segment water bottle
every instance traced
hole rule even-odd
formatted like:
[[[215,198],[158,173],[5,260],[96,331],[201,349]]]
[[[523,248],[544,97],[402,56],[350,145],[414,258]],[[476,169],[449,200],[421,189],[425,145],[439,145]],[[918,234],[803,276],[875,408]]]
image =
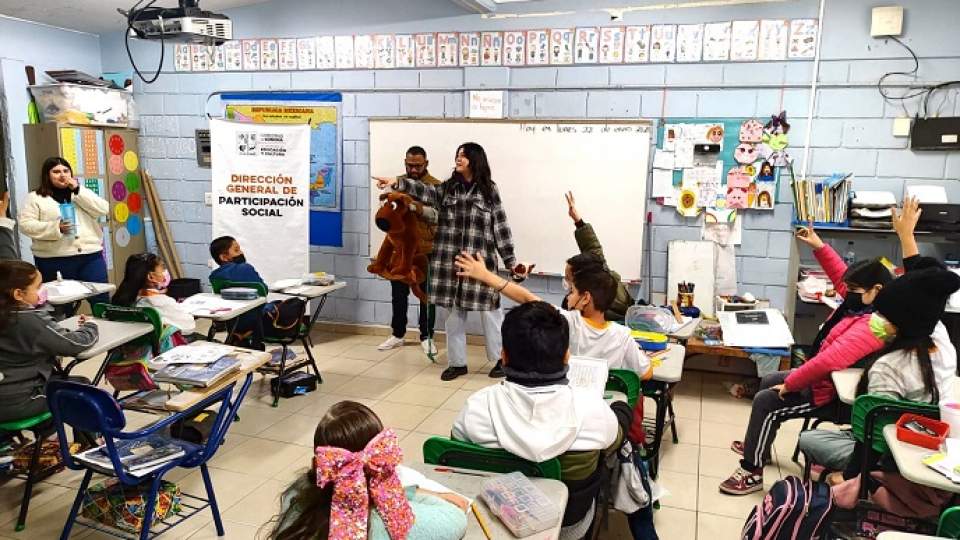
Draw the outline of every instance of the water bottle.
[[[69,230],[66,234],[75,238],[79,235],[77,234],[76,211],[75,206],[71,203],[60,203],[59,208],[62,221],[69,222],[71,225]]]
[[[856,255],[854,249],[854,242],[850,241],[847,246],[847,250],[844,255],[843,259],[847,266],[852,265],[856,260]]]

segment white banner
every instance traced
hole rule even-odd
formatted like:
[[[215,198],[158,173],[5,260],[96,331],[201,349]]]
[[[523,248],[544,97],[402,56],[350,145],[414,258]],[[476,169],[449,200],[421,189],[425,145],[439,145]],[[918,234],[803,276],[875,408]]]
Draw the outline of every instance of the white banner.
[[[228,235],[237,239],[247,259],[269,284],[281,279],[298,278],[309,271],[309,205],[310,127],[306,124],[256,124],[211,120],[213,237]]]

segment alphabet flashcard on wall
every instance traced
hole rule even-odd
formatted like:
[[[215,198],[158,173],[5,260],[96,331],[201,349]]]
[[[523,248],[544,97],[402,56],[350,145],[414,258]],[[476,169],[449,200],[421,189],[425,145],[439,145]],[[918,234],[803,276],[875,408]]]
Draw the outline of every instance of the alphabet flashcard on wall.
[[[456,33],[436,33],[438,49],[437,64],[440,67],[455,67],[459,64],[458,45],[458,37]]]
[[[791,21],[790,26],[790,36],[788,54],[789,58],[813,58],[815,55],[818,24],[816,19],[799,19]]]
[[[174,51],[174,63],[175,71],[179,72],[183,71],[184,72],[191,71],[192,67],[191,56],[191,49],[190,44],[175,44]]]
[[[549,40],[550,38],[548,30],[531,30],[527,32],[527,65],[546,65],[550,63],[549,53],[550,47]]]
[[[509,66],[523,66],[525,62],[526,40],[526,34],[522,31],[509,31],[504,33],[503,37],[504,41],[503,56],[504,65]]]
[[[726,61],[729,59],[731,36],[731,23],[729,22],[706,24],[704,28],[703,49],[703,61]]]
[[[349,69],[354,68],[355,63],[354,40],[354,36],[335,36],[335,47],[336,69]]]
[[[279,47],[276,39],[260,39],[260,70],[277,70],[279,66]]]
[[[298,69],[303,70],[314,69],[317,67],[316,58],[316,52],[317,38],[301,38],[296,40],[297,52],[297,61]]]
[[[623,63],[624,38],[624,31],[623,27],[605,27],[600,30],[599,51],[599,63]]]
[[[416,65],[419,67],[435,67],[437,64],[437,35],[430,33],[415,35],[416,49]]]
[[[205,45],[193,44],[191,46],[191,58],[192,70],[198,72],[205,72],[209,70],[209,57],[207,53]]]
[[[395,67],[396,56],[395,49],[395,40],[393,34],[379,34],[374,36],[375,58],[375,67],[378,69],[391,69]]]
[[[374,50],[374,43],[372,35],[358,35],[354,37],[354,66],[359,69],[369,69],[375,67]]]
[[[279,61],[279,69],[285,71],[290,71],[298,69],[297,46],[297,39],[278,39],[278,45],[279,51],[278,55]]]
[[[759,60],[782,60],[786,58],[787,54],[789,24],[787,20],[762,20],[760,24]]]
[[[413,35],[395,35],[396,63],[396,68],[406,68],[415,67],[415,45]]]
[[[757,59],[758,51],[759,29],[759,21],[733,21],[731,35],[731,46],[730,59],[734,61],[753,61]]]
[[[481,36],[482,45],[481,52],[481,64],[485,66],[497,66],[502,65],[503,37],[501,32],[483,32]]]
[[[576,28],[576,50],[575,63],[580,64],[592,64],[598,62],[599,33],[596,27]]]
[[[567,28],[565,29],[554,29],[550,30],[550,64],[557,65],[567,65],[573,63],[574,55],[574,28]]]
[[[650,26],[627,26],[625,32],[625,48],[624,61],[627,63],[641,63],[649,61]]]
[[[237,40],[226,41],[221,47],[223,48],[226,71],[239,71],[243,69],[243,51],[241,41]]]
[[[480,66],[480,34],[477,32],[459,33],[459,47],[460,51],[459,66]]]
[[[243,60],[243,69],[246,71],[255,71],[260,69],[260,42],[257,40],[251,39],[249,40],[242,40]]]
[[[649,56],[651,62],[673,62],[675,58],[676,36],[676,25],[652,25],[651,30],[650,51]]]
[[[207,46],[206,51],[208,56],[209,68],[210,71],[221,72],[226,70],[225,52],[222,46]]]
[[[703,36],[704,24],[689,24],[687,25],[678,25],[677,30],[677,43],[676,60],[679,62],[699,62],[702,56],[703,42]]]
[[[316,39],[316,44],[317,48],[316,65],[317,69],[334,69],[339,67],[336,52],[337,48],[334,36],[323,36]],[[349,56],[352,64],[352,48]]]

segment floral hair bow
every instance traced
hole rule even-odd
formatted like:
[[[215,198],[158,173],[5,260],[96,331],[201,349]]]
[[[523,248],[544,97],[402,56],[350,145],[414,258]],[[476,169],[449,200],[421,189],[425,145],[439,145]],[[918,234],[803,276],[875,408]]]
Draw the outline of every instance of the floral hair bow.
[[[323,446],[315,448],[317,484],[321,488],[330,483],[335,484],[330,513],[329,540],[365,540],[367,536],[367,523],[371,499],[378,511],[392,540],[404,540],[414,522],[414,516],[395,469],[403,459],[397,436],[392,429],[386,429],[371,440],[362,451],[354,452],[338,447]]]

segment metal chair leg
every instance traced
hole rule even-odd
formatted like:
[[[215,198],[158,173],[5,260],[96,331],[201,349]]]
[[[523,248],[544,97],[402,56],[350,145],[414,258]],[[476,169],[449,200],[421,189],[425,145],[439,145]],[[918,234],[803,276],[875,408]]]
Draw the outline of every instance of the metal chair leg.
[[[791,458],[793,462],[799,465],[799,456],[801,451],[798,440]],[[803,425],[801,429],[801,433],[810,429],[811,429],[810,425],[811,419],[810,417],[805,417],[803,423]]]
[[[280,383],[285,373],[286,355],[288,346],[284,343],[282,344],[280,365],[276,381],[277,381],[275,389],[271,381],[271,391],[273,395],[273,401],[272,406],[278,408],[280,396]]]
[[[63,530],[60,537],[60,540],[69,540],[71,530],[74,523],[87,490],[88,486],[93,474],[92,470],[88,469],[85,473],[72,506]]]
[[[206,462],[200,466],[200,467],[207,494],[208,501],[213,517],[218,536],[224,536],[225,533],[220,514],[219,508],[216,500],[213,486]]]
[[[303,344],[311,365],[318,379],[318,384],[323,382],[322,376],[320,373],[314,357],[312,353],[311,349],[307,344],[305,339],[302,339]]]
[[[150,484],[150,490],[148,496],[147,503],[144,509],[143,520],[141,527],[139,538],[141,540],[149,540],[150,532],[150,528],[152,524],[156,501],[161,483],[161,477],[155,477]]]
[[[679,440],[676,419],[676,415],[673,408],[672,394],[668,393],[667,398],[667,406],[669,414],[670,420],[670,424],[672,435],[672,440],[674,444],[678,444]]]
[[[27,479],[15,528],[18,532],[24,530],[28,510],[33,487],[39,475],[38,466],[44,440],[41,431],[37,430],[34,434],[35,441],[34,448],[28,470]]]

